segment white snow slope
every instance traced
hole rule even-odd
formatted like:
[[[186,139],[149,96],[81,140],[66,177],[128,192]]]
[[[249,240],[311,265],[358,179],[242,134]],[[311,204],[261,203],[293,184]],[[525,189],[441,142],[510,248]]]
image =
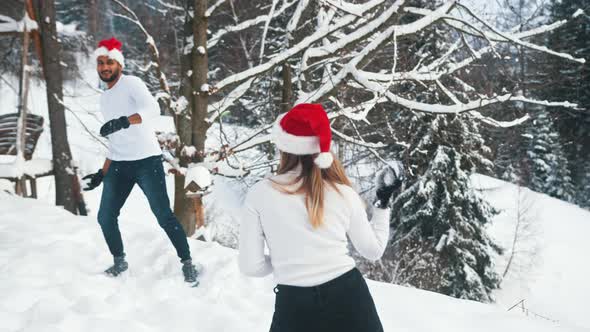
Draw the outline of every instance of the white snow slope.
[[[484,196],[500,213],[494,219],[489,231],[496,240],[506,251],[504,255],[497,257],[498,272],[503,272],[508,260],[514,236],[518,211],[525,222],[519,231],[519,238],[511,268],[495,295],[498,304],[508,308],[524,299],[526,308],[535,314],[564,323],[573,324],[590,329],[590,307],[588,303],[590,296],[590,261],[587,256],[590,251],[590,243],[588,239],[590,232],[590,212],[568,203],[536,192],[485,176],[479,175],[473,177],[473,184],[483,190]]]
[[[189,240],[194,259],[203,264],[206,270],[198,288],[189,288],[182,280],[179,263],[172,247],[152,216],[140,191],[135,188],[121,214],[120,222],[131,270],[119,278],[108,278],[100,272],[112,262],[94,216],[78,217],[40,200],[24,199],[0,193],[0,312],[0,331],[265,331],[269,329],[274,303],[273,282],[271,278],[253,279],[240,275],[236,261],[236,251],[211,243]],[[584,278],[587,274],[587,266],[576,276],[571,275],[564,258],[581,269],[583,252],[575,251],[587,226],[578,219],[565,233],[550,229],[542,271],[554,272],[529,285],[541,312],[554,315],[561,320],[556,322],[526,316],[519,312],[506,312],[506,305],[489,305],[456,299],[425,291],[370,281],[369,284],[386,331],[438,332],[507,331],[589,331],[575,326],[583,324],[583,296],[588,294]],[[550,215],[564,215],[573,211],[583,218],[590,214],[547,198]],[[90,206],[96,206],[100,189],[87,196]],[[561,246],[552,241],[566,235],[570,241]],[[566,315],[574,306],[568,307],[568,301],[576,301],[579,310]],[[566,293],[561,294],[554,284],[558,279]],[[501,188],[496,194],[505,195]],[[564,312],[554,311],[562,306]]]
[[[216,244],[189,240],[194,259],[205,266],[206,271],[198,288],[188,288],[182,280],[178,260],[164,233],[159,228],[141,191],[135,187],[121,213],[120,222],[130,266],[128,273],[116,279],[106,277],[101,273],[112,261],[95,219],[102,188],[84,194],[92,216],[79,218],[53,206],[54,188],[52,176],[39,179],[39,200],[16,198],[0,191],[0,331],[85,331],[267,331],[272,317],[274,298],[272,278],[252,279],[239,275],[235,251]],[[532,221],[525,240],[519,245],[513,266],[496,295],[498,304],[490,305],[458,300],[430,292],[370,281],[369,284],[386,331],[436,332],[509,331],[590,331],[590,317],[588,308],[590,264],[585,256],[590,250],[590,242],[585,240],[590,232],[590,212],[549,197],[525,190],[527,200],[533,205],[527,217]],[[98,94],[83,84],[68,85],[68,93],[78,97],[65,99],[65,103],[77,113],[67,112],[68,130],[72,152],[82,175],[99,169],[106,151],[83,127],[87,127],[96,135],[101,122],[96,112]],[[504,248],[510,248],[514,232],[518,192],[515,186],[479,175],[474,181],[484,192],[485,196],[500,212],[489,231]],[[237,222],[236,210],[241,192],[218,177],[213,194],[207,196],[208,215],[213,216],[216,224]],[[47,117],[44,86],[33,82],[31,100],[33,112]],[[5,84],[0,84],[0,113],[14,112],[16,105],[14,93]],[[51,158],[47,123],[35,153],[37,158]],[[519,310],[506,311],[522,299],[530,312],[528,317]],[[507,260],[506,254],[497,258],[498,271],[503,272]],[[94,70],[90,66],[84,76],[97,80]],[[12,184],[0,179],[0,188],[12,189]],[[168,177],[168,190],[173,195],[172,177]],[[534,312],[551,320],[535,317]]]

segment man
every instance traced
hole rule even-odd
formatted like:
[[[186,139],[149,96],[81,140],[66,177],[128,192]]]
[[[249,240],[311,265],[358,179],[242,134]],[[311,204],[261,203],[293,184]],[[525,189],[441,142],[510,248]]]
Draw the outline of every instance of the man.
[[[134,185],[138,184],[147,198],[151,209],[163,229],[174,246],[182,263],[182,271],[186,282],[196,282],[198,273],[192,262],[189,247],[185,233],[171,209],[165,182],[165,175],[162,163],[162,153],[155,135],[152,120],[160,114],[159,106],[143,82],[137,77],[122,74],[124,59],[121,49],[121,42],[114,38],[100,41],[96,51],[97,71],[100,79],[106,83],[108,88],[100,97],[100,110],[106,122],[100,129],[100,135],[109,139],[109,152],[103,166],[98,172],[84,177],[89,182],[83,190],[92,190],[104,181],[104,185],[98,215],[98,221],[109,249],[114,258],[114,264],[104,272],[111,276],[117,276],[128,269],[118,224],[119,213]]]

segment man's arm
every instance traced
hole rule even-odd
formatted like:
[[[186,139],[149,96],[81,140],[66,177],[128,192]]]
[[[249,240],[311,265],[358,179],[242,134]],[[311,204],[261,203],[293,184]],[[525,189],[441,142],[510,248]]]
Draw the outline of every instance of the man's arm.
[[[136,109],[136,113],[130,116],[129,119],[131,124],[135,124],[133,123],[131,118],[137,116],[140,123],[156,117],[160,115],[160,108],[158,103],[152,95],[144,82],[140,79],[136,77],[133,77],[129,80],[130,84],[130,88],[131,96],[135,103]]]
[[[106,175],[107,172],[110,166],[111,162],[111,160],[107,158],[104,163],[102,168],[102,172],[103,176]]]
[[[136,113],[128,117],[129,122],[132,126],[134,124],[138,124],[142,123],[142,118],[140,114],[138,113]]]
[[[142,117],[138,112],[130,116],[122,116],[119,118],[111,120],[106,123],[100,128],[100,132],[101,136],[105,137],[122,129],[125,129],[134,124],[138,124],[142,123]]]
[[[83,189],[84,191],[88,191],[93,189],[99,186],[102,182],[104,177],[108,171],[109,168],[111,163],[111,160],[107,158],[104,163],[102,168],[100,169],[95,173],[84,176],[82,179],[84,181],[84,185]]]

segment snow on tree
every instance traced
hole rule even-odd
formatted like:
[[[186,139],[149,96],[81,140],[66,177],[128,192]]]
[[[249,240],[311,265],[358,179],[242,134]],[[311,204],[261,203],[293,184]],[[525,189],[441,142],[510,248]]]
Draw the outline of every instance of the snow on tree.
[[[540,108],[530,128],[530,132],[527,136],[529,140],[529,148],[527,152],[530,164],[530,188],[536,191],[546,193],[554,197],[573,202],[574,198],[574,186],[570,174],[568,161],[565,157],[560,136],[556,129],[546,109]]]
[[[586,163],[583,170],[583,174],[585,174],[585,177],[581,179],[578,185],[578,201],[580,205],[585,208],[590,209],[590,163]]]
[[[406,284],[435,291],[455,297],[488,302],[492,300],[491,291],[498,286],[499,279],[495,272],[490,253],[496,249],[485,230],[485,225],[491,221],[493,210],[470,186],[469,174],[461,169],[461,157],[455,150],[446,146],[439,146],[433,160],[425,174],[395,200],[393,207],[395,212],[392,227],[393,233],[392,244],[387,250],[387,254],[396,258],[392,260],[392,282]]]
[[[548,83],[542,92],[544,97],[552,96],[573,101],[579,104],[578,109],[568,110],[559,110],[555,125],[564,142],[569,142],[563,148],[570,165],[571,176],[574,183],[578,184],[576,192],[576,202],[580,205],[587,205],[587,193],[581,185],[590,175],[586,166],[590,161],[590,112],[590,68],[586,65],[560,61],[550,56],[546,62],[547,79]],[[570,22],[561,29],[550,33],[547,42],[548,47],[562,50],[578,57],[590,58],[590,18],[588,14],[587,3],[574,0],[565,0],[561,1],[552,1],[550,8],[550,15],[552,20],[569,20]]]

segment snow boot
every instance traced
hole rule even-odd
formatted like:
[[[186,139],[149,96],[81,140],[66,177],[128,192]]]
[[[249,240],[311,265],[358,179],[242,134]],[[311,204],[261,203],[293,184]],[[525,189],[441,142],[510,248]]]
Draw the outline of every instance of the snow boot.
[[[198,273],[198,272],[194,264],[193,264],[191,259],[186,259],[188,260],[182,261],[183,267],[182,265],[182,270],[184,277],[184,281],[189,283],[193,283],[197,281]]]
[[[107,275],[114,277],[116,277],[128,269],[128,264],[125,260],[125,255],[121,255],[123,256],[118,256],[114,257],[114,265],[104,271]]]

